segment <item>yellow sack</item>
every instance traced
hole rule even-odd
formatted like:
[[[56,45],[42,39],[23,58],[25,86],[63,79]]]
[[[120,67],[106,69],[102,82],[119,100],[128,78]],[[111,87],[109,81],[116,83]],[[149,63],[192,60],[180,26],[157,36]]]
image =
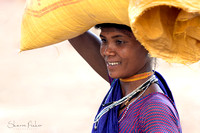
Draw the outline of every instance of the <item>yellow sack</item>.
[[[160,57],[165,60],[169,62],[173,62],[177,63],[188,64],[194,63],[200,60],[200,0],[131,0],[129,8],[129,16],[131,21],[130,24],[134,33],[136,37],[141,43],[150,53],[154,57]]]
[[[47,46],[53,44],[72,38],[81,34],[88,30],[95,25],[99,23],[104,23],[108,22],[129,25],[128,10],[128,4],[129,4],[128,0],[27,0],[26,8],[25,9],[22,23],[21,46],[21,51],[26,50]]]
[[[86,31],[95,25],[101,23],[115,23],[127,25],[131,27],[136,37],[141,43],[150,53],[154,57],[159,57],[169,62],[188,64],[196,62],[200,60],[200,15],[200,0],[125,0],[27,0],[26,8],[25,9],[22,24],[21,45],[20,47],[21,51],[26,50],[47,46],[56,43],[75,37]]]

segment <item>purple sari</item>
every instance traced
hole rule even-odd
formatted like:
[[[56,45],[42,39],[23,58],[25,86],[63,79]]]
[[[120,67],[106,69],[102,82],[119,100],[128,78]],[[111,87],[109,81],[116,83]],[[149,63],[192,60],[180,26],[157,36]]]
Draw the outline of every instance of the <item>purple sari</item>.
[[[119,106],[116,106],[103,115],[98,122],[93,125],[92,133],[118,133],[118,116]],[[105,97],[99,109],[97,114],[99,114],[102,109],[105,108],[104,105],[108,104],[114,101],[116,101],[122,98],[122,93],[120,84],[119,79],[114,79],[112,82],[111,87],[109,91]],[[165,80],[159,73],[155,71],[155,75],[158,80],[158,83],[160,87],[164,93],[166,95],[171,99],[174,104],[175,105],[173,97],[171,92]]]

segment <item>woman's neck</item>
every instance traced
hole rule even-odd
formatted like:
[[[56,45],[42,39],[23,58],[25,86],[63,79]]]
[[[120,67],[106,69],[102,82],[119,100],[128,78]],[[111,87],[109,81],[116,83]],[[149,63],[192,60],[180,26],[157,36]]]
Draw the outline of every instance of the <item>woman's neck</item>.
[[[134,90],[146,81],[149,77],[147,77],[147,78],[135,81],[131,82],[124,82],[120,81],[122,91],[122,95],[125,96],[132,92]]]
[[[149,72],[153,72],[152,69],[151,65],[151,61],[150,58],[148,62],[147,60],[147,63],[139,70],[137,70],[139,71],[132,76],[137,76],[138,80],[133,80],[129,82],[125,82],[121,80],[120,79],[120,83],[122,91],[122,95],[125,96],[132,92],[134,90],[142,84],[147,80],[154,74],[152,73],[150,75],[148,74]],[[144,76],[140,74],[145,74],[149,76],[144,77],[146,76]],[[143,76],[143,78],[138,78],[138,76],[141,77],[139,76]]]

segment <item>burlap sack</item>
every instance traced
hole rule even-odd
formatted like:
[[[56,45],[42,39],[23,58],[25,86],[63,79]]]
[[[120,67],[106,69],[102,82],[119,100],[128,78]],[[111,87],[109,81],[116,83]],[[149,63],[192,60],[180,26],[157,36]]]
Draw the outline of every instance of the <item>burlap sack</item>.
[[[47,46],[53,44],[72,38],[81,34],[89,29],[93,26],[100,23],[114,23],[129,25],[136,37],[141,43],[150,53],[154,57],[158,57],[170,62],[189,64],[196,62],[200,60],[200,0],[125,0],[28,0],[26,6],[22,22],[21,47],[20,46],[21,51],[26,50]]]
[[[200,0],[131,0],[129,8],[129,17],[131,21],[130,24],[134,33],[136,37],[141,43],[150,53],[154,57],[159,57],[169,62],[172,62],[186,64],[190,64],[196,62],[200,60]]]
[[[129,25],[128,10],[128,6],[129,2],[126,0],[39,0],[28,0],[26,6],[22,22],[21,46],[20,48],[22,51],[46,46],[66,40],[77,36],[86,31],[95,25],[99,23],[104,23],[109,22]]]

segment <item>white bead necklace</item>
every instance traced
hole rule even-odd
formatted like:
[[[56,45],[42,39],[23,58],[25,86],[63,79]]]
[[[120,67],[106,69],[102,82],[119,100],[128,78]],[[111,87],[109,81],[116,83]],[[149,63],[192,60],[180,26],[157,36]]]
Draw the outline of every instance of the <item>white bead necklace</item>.
[[[120,123],[126,115],[129,109],[130,105],[131,105],[143,95],[147,89],[146,89],[135,99],[126,107],[124,112],[123,113],[122,117],[121,117],[119,121],[118,119],[118,123]]]
[[[117,101],[115,101],[111,103],[106,107],[100,111],[100,112],[96,117],[94,121],[94,126],[95,124],[94,128],[97,129],[97,126],[98,122],[102,116],[106,113],[111,109],[127,101],[132,97],[139,93],[139,92],[143,91],[143,93],[139,95],[136,99],[138,99],[145,91],[151,84],[157,81],[158,80],[154,77],[156,76],[153,76],[150,78],[145,82],[137,88],[134,90],[129,94],[125,96]],[[126,109],[126,113],[128,110],[129,109]],[[124,119],[125,114],[123,117]],[[129,108],[129,107],[130,106],[126,107]],[[120,121],[122,120],[121,118]]]

